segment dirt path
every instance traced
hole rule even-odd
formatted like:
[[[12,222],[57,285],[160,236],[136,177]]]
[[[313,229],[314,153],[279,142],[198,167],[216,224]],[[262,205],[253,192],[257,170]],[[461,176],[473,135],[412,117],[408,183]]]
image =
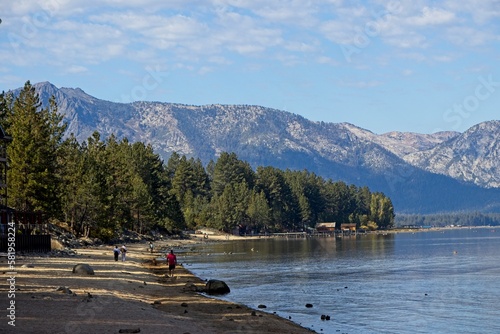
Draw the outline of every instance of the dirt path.
[[[150,260],[154,257],[147,252],[147,244],[127,245],[128,254],[126,262],[113,261],[112,247],[103,247],[77,250],[77,255],[70,257],[16,257],[15,294],[15,327],[10,327],[7,308],[11,299],[7,297],[9,289],[7,260],[4,256],[0,258],[0,273],[2,277],[0,284],[0,309],[4,310],[0,324],[0,333],[51,333],[130,333],[135,332],[155,334],[162,333],[307,333],[312,332],[285,319],[269,314],[231,303],[210,298],[187,289],[188,284],[204,288],[204,283],[181,266],[177,267],[174,279],[165,277],[168,270],[164,264],[154,265]],[[71,273],[73,266],[79,263],[88,263],[94,270],[96,275],[79,275]]]

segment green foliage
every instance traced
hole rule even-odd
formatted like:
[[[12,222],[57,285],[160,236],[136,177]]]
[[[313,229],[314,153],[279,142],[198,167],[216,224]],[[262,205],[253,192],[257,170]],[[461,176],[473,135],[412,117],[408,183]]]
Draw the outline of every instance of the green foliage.
[[[395,225],[398,227],[419,227],[426,226],[441,227],[453,225],[456,226],[500,226],[500,213],[462,212],[455,212],[453,213],[447,213],[423,215],[411,214],[397,214],[395,220]]]
[[[1,93],[0,94],[0,125],[4,130],[5,131],[9,133],[9,116],[11,115],[12,111],[13,97],[12,93],[8,92],[8,93],[3,92]]]
[[[373,231],[378,229],[378,225],[374,222],[372,221],[370,221],[365,224],[367,225],[362,225],[361,228],[367,230]]]
[[[228,184],[239,184],[245,182],[250,188],[253,187],[254,179],[254,173],[249,164],[238,159],[236,154],[223,152],[215,164],[213,172],[212,189],[214,195],[221,195]]]
[[[104,242],[108,242],[115,237],[115,233],[114,233],[113,229],[109,228],[105,228],[99,227],[91,231],[90,236],[90,237],[94,238],[98,238],[104,241]]]
[[[248,229],[246,230],[260,232],[258,231],[264,230],[270,225],[271,221],[271,210],[266,199],[264,192],[260,191],[258,194],[254,189],[250,195],[246,214],[248,218]]]
[[[12,143],[8,144],[7,152],[9,159],[8,181],[9,205],[19,210],[26,211],[42,211],[53,215],[60,209],[58,175],[60,167],[58,163],[59,146],[66,126],[61,124],[63,117],[57,114],[57,107],[53,98],[50,101],[50,107],[42,109],[38,94],[28,81],[13,103],[12,108],[7,115],[7,131],[13,138]]]
[[[370,217],[372,222],[376,223],[379,228],[384,229],[391,228],[394,223],[394,211],[392,203],[388,197],[386,197],[381,193],[375,193],[371,195],[370,213]]]
[[[264,193],[268,204],[271,210],[270,215],[271,217],[269,229],[274,230],[285,230],[289,231],[298,230],[302,228],[299,204],[298,199],[293,193],[290,184],[286,182],[285,173],[277,168],[271,167],[257,167],[255,187],[256,191]]]

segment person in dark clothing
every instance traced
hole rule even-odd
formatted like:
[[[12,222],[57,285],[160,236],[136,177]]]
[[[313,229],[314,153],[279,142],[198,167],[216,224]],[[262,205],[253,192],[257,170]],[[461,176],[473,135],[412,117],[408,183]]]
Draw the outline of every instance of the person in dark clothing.
[[[120,252],[120,248],[119,250],[118,246],[114,246],[116,247],[113,250],[114,256],[114,260],[117,261],[118,261],[119,256]]]

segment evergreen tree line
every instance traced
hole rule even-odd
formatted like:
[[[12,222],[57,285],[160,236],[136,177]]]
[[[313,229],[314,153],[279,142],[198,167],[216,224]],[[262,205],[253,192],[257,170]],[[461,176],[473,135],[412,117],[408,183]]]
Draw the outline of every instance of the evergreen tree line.
[[[500,213],[462,212],[464,213],[447,213],[423,215],[407,214],[398,214],[395,219],[395,225],[398,227],[417,227],[426,226],[441,227],[454,225],[455,226],[496,226],[500,225]]]
[[[247,162],[241,160],[233,153],[223,153],[204,167],[200,160],[173,153],[165,164],[149,145],[139,142],[131,143],[126,139],[120,140],[113,135],[103,140],[98,132],[80,144],[73,135],[63,139],[66,128],[57,110],[56,100],[52,97],[48,107],[42,108],[38,94],[28,81],[17,98],[8,93],[0,94],[0,123],[13,140],[6,149],[9,159],[8,182],[8,205],[16,210],[27,211],[42,211],[48,219],[66,222],[76,234],[111,239],[119,230],[128,229],[143,233],[161,226],[172,232],[201,227],[209,227],[228,232],[237,227],[244,232],[298,231],[314,226],[319,222],[356,223],[359,227],[372,229],[392,227],[394,220],[394,210],[391,200],[382,193],[371,193],[369,189],[325,179],[307,171],[282,170],[271,167],[259,167],[254,171]]]

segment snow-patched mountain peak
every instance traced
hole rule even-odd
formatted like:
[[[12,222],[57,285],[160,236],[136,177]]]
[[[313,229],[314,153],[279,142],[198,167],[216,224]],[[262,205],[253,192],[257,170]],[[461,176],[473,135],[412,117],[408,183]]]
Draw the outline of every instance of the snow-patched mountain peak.
[[[447,141],[428,150],[413,153],[405,157],[405,160],[413,165],[432,172],[450,176],[464,181],[471,182],[484,187],[500,187],[500,121],[490,121],[478,124],[472,127],[465,132],[454,137]]]

